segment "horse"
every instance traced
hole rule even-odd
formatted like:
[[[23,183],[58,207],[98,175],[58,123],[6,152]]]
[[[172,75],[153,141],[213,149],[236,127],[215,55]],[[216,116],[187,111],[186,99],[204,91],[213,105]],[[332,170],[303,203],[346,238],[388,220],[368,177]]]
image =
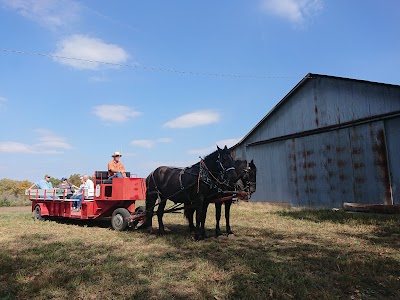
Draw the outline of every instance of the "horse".
[[[217,146],[217,150],[207,156],[199,162],[191,166],[184,168],[178,168],[161,166],[154,170],[146,179],[146,216],[145,221],[141,228],[152,228],[152,219],[157,200],[159,199],[157,213],[159,229],[159,235],[165,235],[164,225],[162,220],[167,200],[168,199],[176,203],[182,203],[194,206],[196,214],[195,240],[204,240],[205,232],[204,224],[208,207],[204,205],[205,199],[211,195],[216,193],[225,186],[237,181],[237,176],[234,165],[234,161],[229,150],[226,146],[223,150]]]
[[[249,195],[249,199],[256,190],[256,172],[257,170],[253,160],[248,164],[246,160],[235,160],[234,163],[235,169],[239,180],[235,184],[235,191],[246,191]],[[221,216],[222,204],[225,203],[225,209],[226,231],[228,235],[233,233],[230,226],[230,211],[232,200],[227,200],[222,202],[215,202],[216,214],[216,228],[215,232],[216,236],[222,235],[220,228],[220,220]],[[194,230],[193,218],[194,210],[191,206],[185,206],[185,211],[184,213],[189,223],[189,228],[191,231]],[[228,190],[232,187],[226,187]]]

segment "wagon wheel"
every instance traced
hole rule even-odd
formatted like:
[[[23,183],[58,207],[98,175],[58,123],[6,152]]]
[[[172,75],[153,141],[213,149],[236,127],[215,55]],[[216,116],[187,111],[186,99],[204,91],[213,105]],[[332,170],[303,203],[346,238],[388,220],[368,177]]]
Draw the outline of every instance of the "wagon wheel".
[[[145,221],[145,206],[140,206],[135,209],[135,213],[133,214],[138,218],[136,218],[132,221],[131,226],[134,228],[139,228]],[[137,217],[140,216],[142,217]]]
[[[130,213],[127,209],[123,208],[119,208],[115,210],[114,211],[111,218],[111,224],[113,229],[118,231],[122,231],[126,230],[129,224],[129,221]]]
[[[41,209],[39,205],[36,205],[33,211],[33,217],[35,221],[42,221],[43,219],[43,217],[41,213]]]

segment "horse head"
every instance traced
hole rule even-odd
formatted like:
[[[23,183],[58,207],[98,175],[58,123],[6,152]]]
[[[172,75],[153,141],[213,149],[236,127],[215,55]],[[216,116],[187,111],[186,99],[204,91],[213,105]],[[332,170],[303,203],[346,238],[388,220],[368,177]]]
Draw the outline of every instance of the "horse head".
[[[250,195],[256,191],[256,177],[257,169],[255,165],[253,160],[251,160],[248,166],[248,184]]]
[[[238,180],[235,185],[236,189],[239,191],[244,191],[248,192],[251,197],[251,194],[255,192],[256,188],[256,167],[253,160],[249,163],[245,160],[235,160],[235,163],[236,171],[238,175]]]
[[[217,155],[218,153],[217,163],[219,170],[221,179],[229,184],[237,181],[237,174],[235,168],[235,162],[231,155],[231,154],[230,150],[226,146],[222,149],[217,146]]]

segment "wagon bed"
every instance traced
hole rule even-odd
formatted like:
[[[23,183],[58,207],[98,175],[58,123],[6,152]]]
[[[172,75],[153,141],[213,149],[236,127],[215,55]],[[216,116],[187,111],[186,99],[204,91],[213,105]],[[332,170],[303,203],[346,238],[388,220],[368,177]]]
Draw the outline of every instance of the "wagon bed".
[[[27,190],[26,194],[32,203],[32,210],[35,220],[40,220],[46,217],[59,217],[64,218],[89,220],[87,219],[111,218],[112,227],[117,230],[126,230],[129,224],[128,220],[131,215],[135,213],[137,200],[145,200],[146,187],[144,178],[116,178],[108,181],[107,172],[103,171],[96,171],[94,177],[94,191],[91,193],[85,190],[82,198],[81,211],[73,211],[72,202],[78,199],[67,199],[66,190],[60,189],[37,189]]]

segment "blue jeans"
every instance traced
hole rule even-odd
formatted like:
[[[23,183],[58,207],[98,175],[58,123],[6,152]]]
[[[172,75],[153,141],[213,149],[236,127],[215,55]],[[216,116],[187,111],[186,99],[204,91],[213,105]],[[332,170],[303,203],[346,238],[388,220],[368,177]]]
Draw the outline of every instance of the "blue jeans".
[[[73,205],[72,203],[73,208],[79,208],[81,207],[82,199],[82,194],[78,195],[75,195],[71,196],[70,200],[71,199],[76,199],[79,201],[73,201]]]
[[[110,180],[114,178],[123,178],[123,176],[121,172],[117,172],[119,173],[116,173],[108,178]]]

